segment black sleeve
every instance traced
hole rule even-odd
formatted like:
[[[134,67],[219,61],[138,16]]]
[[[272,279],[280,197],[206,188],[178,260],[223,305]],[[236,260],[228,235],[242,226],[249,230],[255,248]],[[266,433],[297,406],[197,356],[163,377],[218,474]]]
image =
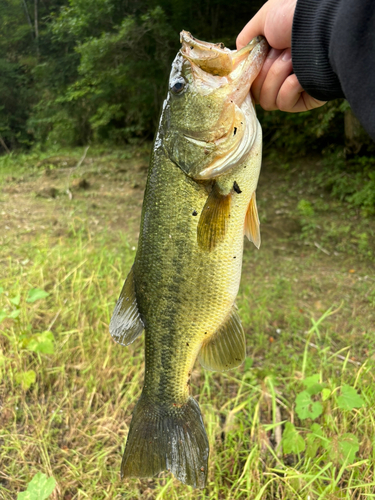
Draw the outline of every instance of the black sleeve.
[[[301,85],[307,93],[319,100],[329,100],[341,97],[345,97],[349,102],[353,111],[372,138],[375,140],[375,0],[298,0],[294,16],[292,34],[292,57],[293,69]]]

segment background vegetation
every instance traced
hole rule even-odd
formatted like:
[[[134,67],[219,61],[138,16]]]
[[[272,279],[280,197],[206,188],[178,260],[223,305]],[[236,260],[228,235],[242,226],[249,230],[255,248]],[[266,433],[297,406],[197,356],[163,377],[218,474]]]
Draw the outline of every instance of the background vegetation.
[[[4,157],[0,163],[0,212],[4,228],[0,233],[0,499],[13,500],[23,491],[33,500],[43,499],[52,489],[51,500],[170,500],[174,499],[263,500],[369,499],[374,497],[375,439],[375,288],[374,257],[375,221],[355,207],[332,196],[315,181],[318,172],[323,172],[321,156],[291,160],[286,165],[269,159],[264,162],[257,194],[263,240],[260,251],[246,242],[241,287],[237,302],[246,333],[247,359],[239,369],[221,374],[204,371],[197,362],[192,375],[192,394],[199,400],[210,443],[209,476],[205,492],[193,491],[165,473],[159,478],[120,480],[119,468],[134,405],[141,392],[144,367],[143,336],[126,349],[112,342],[107,327],[117,298],[135,254],[150,145],[115,148],[61,150],[59,155],[38,152]],[[31,495],[42,486],[45,496]]]
[[[4,0],[0,8],[0,46],[2,56],[0,78],[1,97],[0,106],[0,130],[5,146],[11,149],[21,145],[30,145],[36,142],[70,145],[85,144],[89,141],[108,141],[123,143],[135,137],[152,137],[164,93],[171,62],[179,47],[179,33],[182,29],[191,30],[195,35],[208,40],[221,40],[232,46],[244,20],[263,3],[259,0],[250,6],[239,4],[227,9],[227,3],[221,0],[199,2],[166,0],[50,0],[38,2],[38,0]]]
[[[197,2],[190,0],[4,0],[0,6],[0,148],[5,153],[33,148],[59,148],[90,144],[122,145],[136,141],[153,138],[161,104],[164,97],[171,63],[179,47],[179,32],[184,28],[202,39],[222,42],[234,49],[236,36],[246,21],[262,6],[263,0],[254,0],[249,3],[234,3],[229,10],[226,1],[220,0]],[[335,194],[370,212],[374,211],[374,192],[373,163],[366,161],[375,151],[374,145],[352,114],[347,103],[341,100],[330,102],[324,107],[309,113],[293,114],[259,111],[265,138],[266,151],[291,156],[310,154],[313,150],[323,152],[327,159],[327,177],[321,182],[327,187],[332,187]],[[358,153],[365,159],[358,160]]]
[[[179,32],[185,28],[201,39],[223,42],[233,49],[236,35],[263,1],[230,4],[221,0],[3,0],[0,4],[0,298],[0,499],[105,500],[234,499],[267,500],[365,499],[374,497],[375,439],[374,351],[375,347],[375,169],[374,146],[356,120],[345,101],[334,101],[313,112],[295,115],[257,110],[263,127],[265,157],[257,195],[263,242],[259,253],[249,243],[245,246],[243,276],[238,303],[247,338],[247,360],[241,368],[225,374],[207,373],[197,365],[192,376],[192,392],[201,405],[211,449],[208,486],[204,492],[195,492],[166,474],[154,479],[121,481],[118,474],[132,410],[142,387],[144,363],[142,339],[125,349],[115,345],[108,335],[108,323],[123,281],[133,260],[138,238],[141,205],[151,144],[172,60],[179,47]]]

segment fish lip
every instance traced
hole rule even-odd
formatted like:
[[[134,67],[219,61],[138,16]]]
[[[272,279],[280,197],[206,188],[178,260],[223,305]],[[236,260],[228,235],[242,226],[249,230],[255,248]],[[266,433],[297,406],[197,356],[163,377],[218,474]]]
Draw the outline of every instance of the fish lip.
[[[203,48],[203,47],[211,49],[211,48],[215,48],[215,50],[221,51],[225,53],[229,51],[230,50],[226,48],[223,43],[213,43],[202,41],[194,37],[190,32],[183,30],[180,33],[180,43],[184,45],[184,41],[187,45],[199,46]]]
[[[190,32],[185,31],[181,31],[180,36],[180,41],[182,45],[180,52],[185,59],[192,65],[197,66],[208,74],[216,76],[228,76],[239,66],[260,43],[266,43],[265,38],[261,35],[254,37],[246,46],[239,50],[231,50],[225,47],[223,43],[212,43],[199,40],[192,36]]]
[[[238,51],[233,51],[225,47],[222,42],[217,43],[213,43],[202,41],[196,38],[188,31],[182,30],[180,33],[180,42],[181,44],[185,43],[203,47],[211,48],[215,48],[215,50],[225,53],[239,52],[244,49],[247,48],[248,51],[252,50],[257,44],[266,39],[263,35],[259,35],[250,40],[248,44],[244,47]]]

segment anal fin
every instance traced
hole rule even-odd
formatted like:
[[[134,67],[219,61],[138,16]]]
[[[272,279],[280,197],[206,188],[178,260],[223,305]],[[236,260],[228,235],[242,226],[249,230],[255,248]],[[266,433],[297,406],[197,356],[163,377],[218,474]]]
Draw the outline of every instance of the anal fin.
[[[244,333],[240,318],[234,305],[231,311],[225,321],[213,335],[209,338],[207,342],[203,344],[199,356],[199,360],[202,366],[206,369],[216,371],[224,371],[232,369],[242,364],[246,356],[246,350]]]
[[[118,343],[125,346],[131,343],[142,333],[144,326],[139,313],[136,299],[133,272],[133,267],[129,273],[126,279],[113,313],[110,323],[109,328],[110,333],[113,339]]]
[[[200,248],[209,251],[214,250],[216,246],[224,240],[230,215],[231,199],[231,193],[224,195],[220,193],[218,188],[215,185],[208,197],[200,217],[197,230],[197,237]]]
[[[248,239],[253,242],[255,246],[259,249],[261,241],[260,230],[260,223],[257,209],[256,200],[256,195],[255,191],[254,191],[250,200],[245,219],[244,232]]]

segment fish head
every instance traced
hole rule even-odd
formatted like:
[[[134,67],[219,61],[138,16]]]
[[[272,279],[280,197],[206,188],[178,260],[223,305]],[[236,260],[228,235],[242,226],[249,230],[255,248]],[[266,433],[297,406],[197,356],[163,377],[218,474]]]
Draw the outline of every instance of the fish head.
[[[248,155],[255,140],[258,129],[254,103],[249,93],[251,85],[261,68],[268,51],[268,45],[263,37],[256,37],[245,47],[238,51],[229,50],[222,44],[207,43],[196,39],[189,33],[184,30],[181,34],[182,46],[173,63],[169,81],[169,92],[164,104],[159,135],[156,140],[158,145],[162,143],[167,156],[189,176],[197,180],[213,179],[241,162]]]

